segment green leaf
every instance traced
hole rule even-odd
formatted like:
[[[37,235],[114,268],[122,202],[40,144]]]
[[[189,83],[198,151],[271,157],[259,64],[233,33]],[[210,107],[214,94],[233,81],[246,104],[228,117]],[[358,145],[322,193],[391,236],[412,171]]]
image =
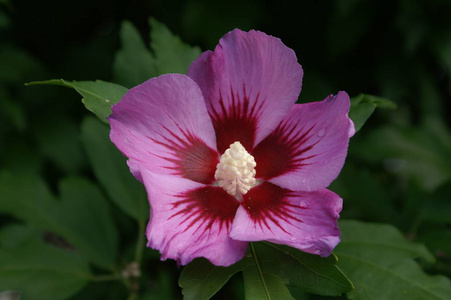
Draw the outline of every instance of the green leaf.
[[[366,121],[371,115],[374,111],[376,107],[395,109],[397,104],[389,100],[371,95],[361,94],[357,96],[352,98],[351,99],[351,106],[349,116],[354,123],[356,132],[359,131]]]
[[[287,286],[289,290],[291,295],[297,300],[309,300],[310,298],[310,294],[304,291],[299,288],[291,286]]]
[[[394,172],[404,175],[413,176],[424,189],[433,190],[442,184],[451,179],[451,163],[449,159],[449,153],[451,153],[451,135],[442,121],[438,119],[429,119],[418,127],[404,127],[386,126],[372,131],[366,135],[362,143],[354,145],[350,151],[371,162],[384,163],[388,170]]]
[[[79,250],[83,253],[93,262],[103,266],[111,268],[117,258],[118,242],[117,232],[112,218],[110,208],[107,201],[96,186],[85,179],[79,178],[70,178],[63,180],[60,184],[60,196],[62,201],[60,206],[54,210],[54,214],[55,218],[60,225],[60,229],[56,232],[63,236]]]
[[[150,19],[151,33],[151,47],[153,50],[156,57],[156,65],[159,74],[172,73],[177,73],[186,74],[189,66],[201,53],[200,47],[192,47],[182,42],[180,38],[172,33],[170,31],[165,25],[152,18]]]
[[[184,268],[179,279],[179,284],[182,289],[182,293],[185,300],[198,300],[209,299],[225,285],[230,278],[236,273],[248,266],[253,265],[253,261],[249,258],[245,258],[231,266],[227,267],[219,267],[212,264],[206,259],[201,258],[193,261]]]
[[[243,274],[245,289],[245,296],[246,300],[259,300],[263,299],[274,300],[294,299],[290,293],[287,287],[282,280],[278,277],[270,273],[261,272],[256,266],[251,266],[244,269]]]
[[[422,219],[434,223],[440,223],[447,224],[451,223],[451,203],[449,200],[451,197],[451,182],[447,182],[446,184],[441,186],[433,192],[431,196],[426,199],[429,201],[424,201],[422,209]]]
[[[112,219],[109,212],[108,204],[96,187],[84,179],[76,178],[67,179],[61,182],[60,188],[62,201],[57,201],[43,181],[37,177],[18,175],[12,175],[4,172],[0,174],[0,212],[7,213],[37,228],[59,235],[72,245],[93,263],[109,269],[115,261],[117,252],[117,238]]]
[[[390,197],[390,190],[385,188],[381,188],[381,178],[374,173],[370,172],[367,167],[349,160],[342,169],[339,177],[333,182],[329,188],[346,200],[346,209],[342,211],[341,216],[349,218],[358,217],[369,221],[388,222],[398,219],[399,213],[394,203]]]
[[[352,254],[367,258],[380,257],[380,261],[385,261],[385,256],[390,259],[417,258],[421,258],[431,263],[435,260],[432,254],[428,251],[424,245],[408,242],[396,228],[390,225],[383,224],[363,223],[363,222],[343,220],[339,222],[339,226],[342,232],[341,242],[337,247],[335,252],[340,258],[340,267],[341,265],[341,258],[339,254],[345,250],[348,255]]]
[[[0,239],[1,243],[0,252],[0,291],[9,290],[18,290],[23,292],[23,298],[31,299],[67,299],[83,288],[91,277],[89,267],[86,261],[75,251],[70,251],[50,245],[44,243],[42,239],[42,233],[29,227],[16,225],[11,225],[0,230]]]
[[[47,85],[59,85],[75,89],[83,98],[82,101],[87,109],[94,113],[101,121],[108,123],[107,118],[111,113],[111,106],[119,101],[128,90],[128,89],[120,85],[99,80],[95,81],[72,81],[72,82],[61,79],[52,79],[54,80],[31,82],[26,85],[36,85],[40,84]]]
[[[152,77],[157,76],[156,65],[155,59],[150,51],[146,46],[142,40],[139,32],[129,21],[124,21],[121,26],[120,32],[120,36],[122,47],[116,54],[113,66],[113,69],[115,81],[124,86],[131,87],[135,86],[143,82]]]
[[[114,72],[116,80],[122,84],[130,87],[139,84],[151,77],[167,73],[179,73],[186,74],[189,66],[201,53],[199,47],[192,47],[182,42],[180,38],[172,34],[166,26],[151,18],[151,47],[154,52],[154,55],[147,50],[140,37],[138,32],[130,22],[123,22],[121,29],[121,39],[123,47],[116,55],[114,66]],[[73,88],[83,97],[82,101],[87,109],[94,113],[101,121],[108,123],[107,117],[111,115],[111,106],[119,101],[128,90],[125,86],[99,80],[95,81],[68,81],[61,79],[55,79],[51,80],[32,82],[26,85],[46,84],[47,85],[58,85]]]
[[[38,177],[22,175],[15,175],[5,172],[0,172],[0,212],[10,214],[19,219],[24,220],[29,223],[46,229],[56,227],[55,220],[46,212],[51,210],[53,206],[58,205],[58,202],[49,190],[46,184],[41,180]]]
[[[192,47],[182,42],[180,38],[172,33],[165,25],[151,18],[149,22],[151,26],[151,32],[150,36],[151,42],[150,47],[153,52],[148,49],[141,38],[138,30],[128,21],[123,22],[120,31],[120,35],[122,47],[116,54],[113,68],[115,81],[127,87],[133,87],[153,77],[168,73],[177,73],[186,74],[189,66],[201,53],[200,47]]]
[[[307,292],[317,294],[329,296],[338,296],[353,289],[353,285],[337,266],[337,258],[333,254],[326,258],[323,258],[316,255],[309,254],[287,246],[279,245],[265,242],[263,243],[253,243],[252,246],[255,250],[254,257],[262,272],[274,274],[282,279],[285,284],[297,287]]]
[[[80,172],[86,163],[86,158],[84,155],[79,138],[79,128],[77,123],[67,118],[61,118],[61,115],[52,113],[45,118],[43,118],[33,127],[40,150],[41,150],[46,157],[54,162],[64,173],[71,174]]]
[[[290,247],[262,242],[264,243],[251,243],[252,255],[247,255],[240,261],[230,267],[221,267],[215,266],[205,259],[197,259],[185,267],[179,280],[179,285],[183,288],[182,293],[186,299],[209,299],[236,273],[242,270],[245,277],[246,299],[293,299],[286,285],[290,285],[311,293],[333,296],[337,296],[354,289],[352,284],[336,265],[337,260],[334,255],[324,258],[306,253]]]
[[[355,284],[356,290],[347,294],[350,299],[363,299],[367,300],[376,299],[448,299],[451,292],[451,282],[443,276],[431,276],[424,273],[413,259],[420,258],[428,262],[433,262],[434,258],[423,245],[416,244],[406,241],[398,230],[391,226],[387,225],[367,224],[355,221],[341,221],[340,226],[342,233],[342,241],[334,251],[340,259],[340,266],[343,270]]]
[[[95,175],[102,185],[107,193],[117,206],[133,218],[143,221],[148,219],[149,211],[146,195],[143,185],[134,178],[127,166],[125,158],[109,139],[109,128],[93,118],[86,118],[82,124],[82,141],[94,170]]]

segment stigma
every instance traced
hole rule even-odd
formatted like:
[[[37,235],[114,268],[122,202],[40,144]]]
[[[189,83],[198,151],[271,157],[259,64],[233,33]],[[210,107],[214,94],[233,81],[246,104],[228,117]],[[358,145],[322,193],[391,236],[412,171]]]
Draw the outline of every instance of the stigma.
[[[256,163],[254,157],[247,152],[240,142],[236,141],[228,148],[220,158],[220,161],[217,165],[215,175],[218,185],[224,189],[229,194],[240,198],[240,196],[246,194],[256,183],[255,177],[256,171],[255,172]]]

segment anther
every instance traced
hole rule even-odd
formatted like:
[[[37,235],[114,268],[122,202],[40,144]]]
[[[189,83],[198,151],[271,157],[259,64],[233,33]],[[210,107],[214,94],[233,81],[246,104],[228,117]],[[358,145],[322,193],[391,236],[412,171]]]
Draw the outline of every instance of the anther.
[[[217,168],[215,174],[215,178],[218,182],[218,185],[231,195],[236,196],[239,194],[245,195],[252,187],[254,187],[256,182],[255,177],[256,172],[255,169],[256,163],[254,157],[248,153],[241,143],[237,141],[230,145],[230,146],[220,158],[220,163],[217,164]]]

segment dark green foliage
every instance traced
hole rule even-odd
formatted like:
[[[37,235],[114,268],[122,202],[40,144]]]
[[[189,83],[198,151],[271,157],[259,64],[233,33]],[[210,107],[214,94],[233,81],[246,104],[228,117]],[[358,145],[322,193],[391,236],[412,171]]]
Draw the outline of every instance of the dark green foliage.
[[[24,297],[36,299],[65,299],[74,294],[85,285],[91,278],[88,263],[85,258],[75,251],[47,244],[42,240],[43,232],[23,225],[10,225],[0,230],[0,237],[2,241],[0,252],[0,290],[18,290],[22,291]]]
[[[447,299],[451,293],[451,205],[451,133],[448,113],[451,101],[451,2],[446,0],[346,1],[241,1],[215,2],[204,0],[138,1],[82,1],[73,6],[43,2],[0,0],[0,291],[21,290],[23,299],[157,299],[327,299],[331,296],[354,299]],[[244,259],[229,268],[217,267],[200,258],[183,268],[177,268],[174,262],[160,262],[158,252],[145,248],[145,227],[150,213],[143,186],[129,173],[125,158],[109,140],[108,118],[112,106],[132,87],[152,77],[167,73],[186,73],[191,62],[204,50],[212,50],[221,36],[236,27],[246,30],[254,28],[278,37],[296,53],[305,73],[300,102],[315,101],[344,89],[352,98],[350,115],[358,132],[351,140],[348,157],[343,171],[330,188],[344,198],[343,219],[355,219],[360,221],[341,221],[342,241],[330,257],[321,258],[283,246],[266,243],[253,243]],[[142,276],[122,276],[134,261],[138,264]],[[79,102],[80,97],[86,108],[100,120],[89,114]],[[41,85],[61,85],[68,89]],[[41,84],[25,87],[26,82]]]

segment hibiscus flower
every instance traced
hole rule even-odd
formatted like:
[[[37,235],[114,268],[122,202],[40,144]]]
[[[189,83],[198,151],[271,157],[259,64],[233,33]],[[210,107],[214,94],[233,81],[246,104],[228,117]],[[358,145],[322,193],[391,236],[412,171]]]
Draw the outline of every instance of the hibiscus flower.
[[[147,227],[148,246],[161,251],[162,259],[171,258],[183,266],[197,257],[205,257],[217,266],[227,266],[239,261],[245,254],[250,241],[265,241],[286,245],[323,257],[328,256],[341,239],[337,223],[342,206],[342,198],[325,188],[337,177],[344,163],[350,138],[354,133],[354,126],[348,115],[350,104],[348,95],[344,92],[328,96],[324,101],[304,104],[295,104],[301,89],[303,72],[294,52],[283,44],[279,39],[258,31],[244,32],[236,29],[224,36],[214,51],[206,51],[191,64],[187,75],[168,74],[153,78],[133,88],[112,108],[113,112],[109,119],[111,127],[110,138],[127,158],[131,173],[146,186],[151,209],[150,220]]]

